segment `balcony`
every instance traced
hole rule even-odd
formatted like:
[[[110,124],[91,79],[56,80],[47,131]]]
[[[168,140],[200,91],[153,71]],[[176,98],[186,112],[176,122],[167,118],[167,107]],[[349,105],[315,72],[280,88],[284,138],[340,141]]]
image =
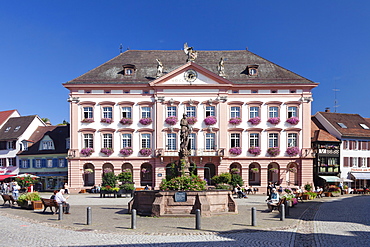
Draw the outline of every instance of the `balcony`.
[[[193,150],[190,150],[190,156],[197,157],[204,156],[208,157],[213,156],[223,157],[224,155],[224,149],[211,150],[201,149],[197,149]],[[157,149],[156,152],[157,156],[168,157],[175,157],[179,156],[179,150],[169,150]]]

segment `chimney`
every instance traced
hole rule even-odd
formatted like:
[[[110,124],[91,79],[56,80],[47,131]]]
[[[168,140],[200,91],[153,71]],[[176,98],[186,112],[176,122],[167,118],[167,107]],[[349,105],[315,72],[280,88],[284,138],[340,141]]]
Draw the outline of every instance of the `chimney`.
[[[325,112],[329,112],[330,114],[330,109],[331,108],[327,107],[325,108]]]

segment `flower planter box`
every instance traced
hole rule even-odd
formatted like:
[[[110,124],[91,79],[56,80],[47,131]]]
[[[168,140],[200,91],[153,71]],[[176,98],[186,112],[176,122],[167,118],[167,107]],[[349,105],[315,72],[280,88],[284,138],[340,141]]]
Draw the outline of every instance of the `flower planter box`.
[[[33,209],[33,207],[31,201],[25,201],[21,203],[19,202],[16,203],[23,209],[29,209],[29,210]]]
[[[324,192],[326,198],[327,197],[331,197],[331,194],[333,193],[329,192]]]
[[[331,196],[334,197],[338,197],[342,194],[340,192],[338,193],[337,191],[336,193],[332,193]]]
[[[306,194],[303,194],[302,197],[303,200],[309,200],[310,196]]]
[[[42,201],[32,201],[33,210],[43,210],[44,206],[43,208],[43,204]]]

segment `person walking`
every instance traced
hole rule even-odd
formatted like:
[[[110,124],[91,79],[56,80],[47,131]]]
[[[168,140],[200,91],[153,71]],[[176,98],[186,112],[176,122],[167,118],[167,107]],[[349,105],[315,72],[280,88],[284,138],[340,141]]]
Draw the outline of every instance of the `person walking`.
[[[13,198],[16,200],[18,200],[20,187],[16,181],[14,183],[13,181],[12,194]]]

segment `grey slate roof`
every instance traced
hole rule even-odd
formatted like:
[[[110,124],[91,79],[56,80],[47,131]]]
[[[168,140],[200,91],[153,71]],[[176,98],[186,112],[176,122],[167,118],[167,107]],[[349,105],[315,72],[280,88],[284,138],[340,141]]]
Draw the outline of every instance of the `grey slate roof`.
[[[70,135],[69,129],[69,125],[62,125],[58,126],[39,126],[31,136],[29,140],[34,142],[33,145],[28,148],[28,150],[20,152],[20,155],[24,155],[45,154],[56,154],[67,153],[68,149],[66,147],[66,140]],[[47,135],[53,140],[54,144],[54,150],[39,150],[41,140]]]
[[[25,131],[32,122],[37,116],[36,115],[32,115],[30,116],[25,116],[9,118],[8,120],[3,126],[0,130],[0,141],[15,140],[19,138]],[[19,129],[17,131],[16,129],[19,125]]]
[[[71,84],[145,84],[156,79],[157,64],[156,59],[160,59],[164,67],[164,74],[168,73],[181,66],[186,64],[187,55],[181,50],[177,51],[161,50],[127,50],[116,57],[92,70],[64,84],[66,85]],[[231,51],[197,51],[198,55],[195,63],[217,74],[217,66],[221,58],[225,59],[224,66],[226,75],[226,79],[235,84],[246,84],[263,83],[272,84],[276,83],[293,84],[312,84],[314,82],[296,74],[271,62],[247,50],[235,50]],[[137,71],[131,76],[126,76],[122,74],[123,69],[122,65],[130,64],[135,65]],[[248,65],[258,65],[258,76],[251,76],[246,74],[246,69]]]

